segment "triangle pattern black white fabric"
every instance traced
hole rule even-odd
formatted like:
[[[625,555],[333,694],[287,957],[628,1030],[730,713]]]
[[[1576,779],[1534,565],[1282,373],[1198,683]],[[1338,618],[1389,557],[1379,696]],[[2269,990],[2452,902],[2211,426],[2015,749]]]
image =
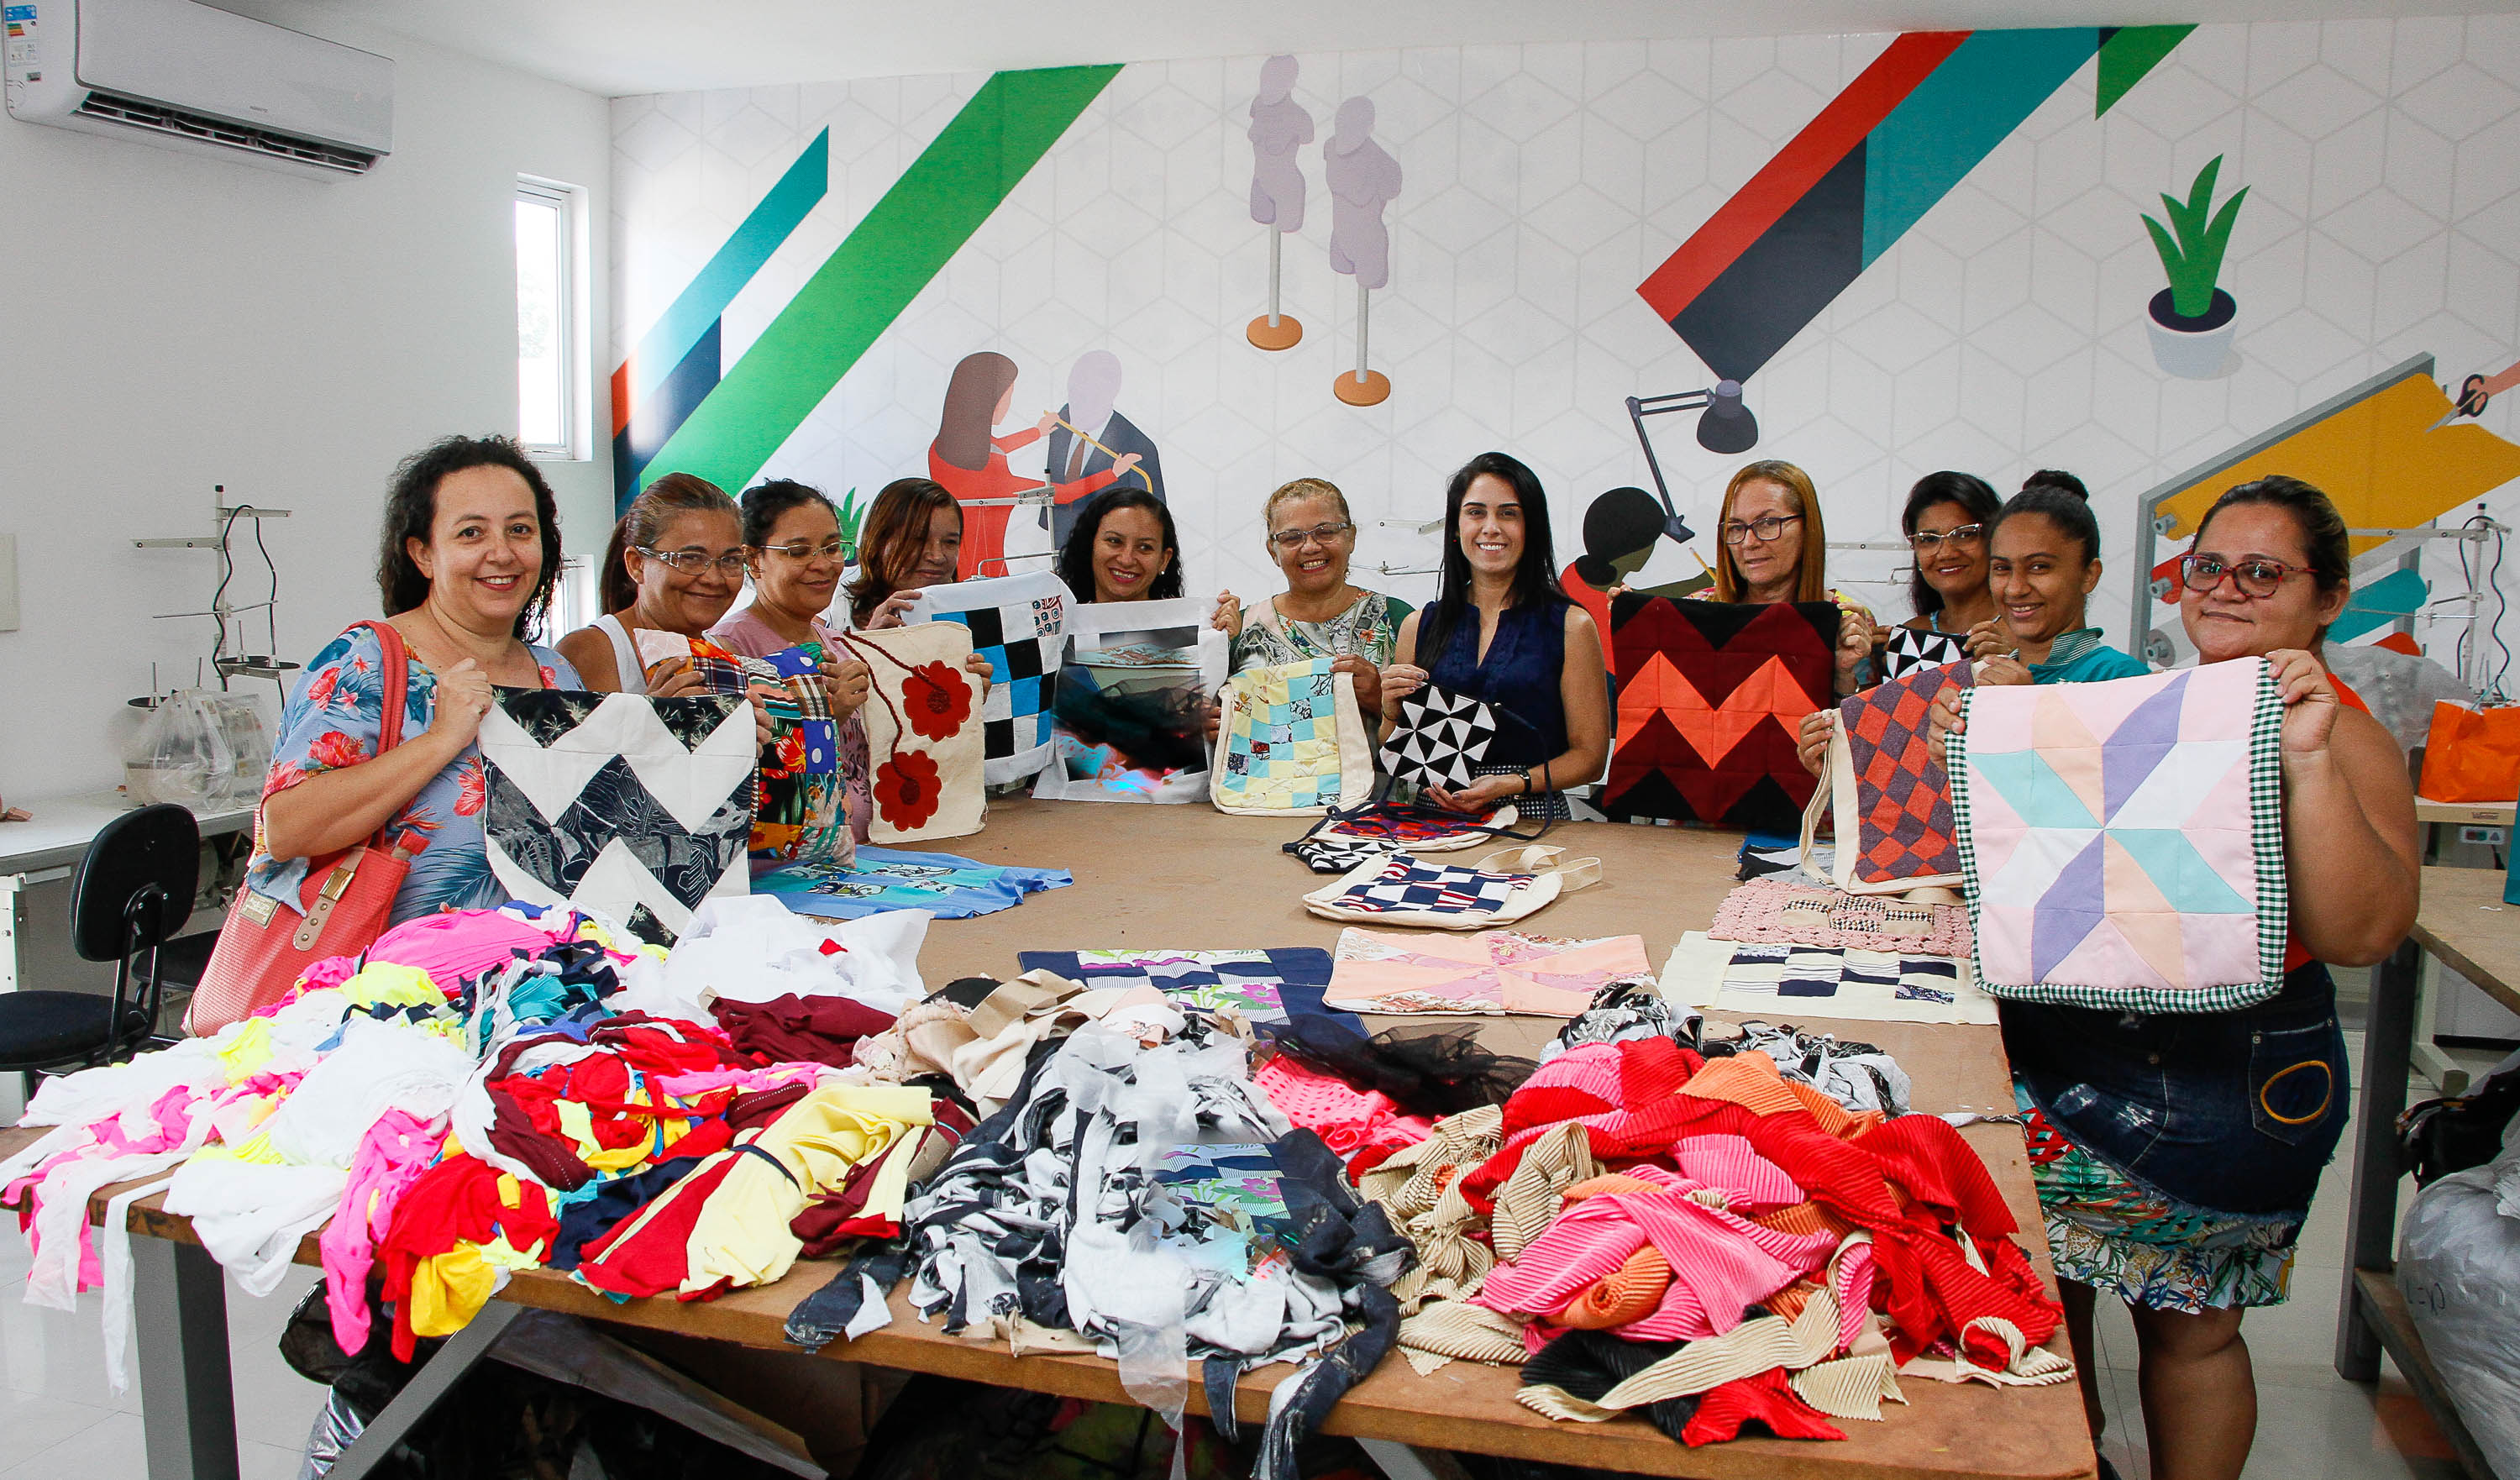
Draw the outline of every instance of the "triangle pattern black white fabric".
[[[1883,681],[1896,680],[1919,669],[1944,665],[1967,659],[1966,640],[1963,635],[1904,627],[1888,628],[1883,656]]]
[[[741,695],[704,695],[666,698],[501,690],[479,732],[486,785],[484,828],[492,873],[516,899],[596,911],[625,924],[645,917],[670,940],[707,896],[749,892],[746,854],[756,798],[753,707]]]
[[[1378,756],[1383,771],[1395,780],[1418,786],[1467,787],[1475,778],[1476,768],[1485,762],[1499,728],[1491,707],[1485,702],[1429,686],[1400,700],[1393,732]]]

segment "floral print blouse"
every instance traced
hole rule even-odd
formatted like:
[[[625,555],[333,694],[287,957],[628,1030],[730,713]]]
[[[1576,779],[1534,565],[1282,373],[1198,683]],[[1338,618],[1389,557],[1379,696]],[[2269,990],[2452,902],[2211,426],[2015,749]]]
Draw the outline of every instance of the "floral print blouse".
[[[309,777],[373,759],[381,736],[383,704],[382,650],[373,630],[358,626],[336,638],[317,654],[284,712],[263,792],[265,798],[300,784]],[[486,779],[477,745],[468,745],[458,758],[432,778],[393,820],[388,835],[408,831],[424,841],[396,896],[389,919],[394,923],[446,909],[496,908],[510,898],[488,865],[482,817],[486,802]],[[247,886],[301,912],[311,860],[271,856],[258,810]],[[436,677],[415,654],[409,657],[402,738],[407,741],[425,732],[433,719]],[[565,657],[536,645],[532,649],[545,688],[582,689],[583,683]]]

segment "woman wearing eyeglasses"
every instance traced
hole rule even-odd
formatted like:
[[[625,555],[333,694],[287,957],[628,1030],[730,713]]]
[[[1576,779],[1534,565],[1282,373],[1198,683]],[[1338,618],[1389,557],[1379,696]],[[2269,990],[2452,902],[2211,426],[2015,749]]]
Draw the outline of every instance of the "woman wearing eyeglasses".
[[[1334,670],[1352,674],[1359,707],[1370,719],[1380,717],[1380,668],[1391,660],[1399,625],[1412,609],[1406,603],[1349,584],[1350,562],[1357,544],[1356,525],[1342,492],[1326,479],[1306,477],[1288,482],[1273,492],[1264,505],[1265,546],[1286,578],[1286,591],[1271,598],[1258,613],[1247,613],[1233,648],[1233,671],[1328,658]]]
[[[2269,663],[2284,703],[2279,746],[2289,921],[2285,983],[2276,997],[2237,1011],[2148,1015],[2006,1001],[2002,1019],[2019,1104],[2029,1121],[2034,1173],[2094,1435],[2102,1424],[2090,1333],[2100,1293],[2126,1301],[2137,1328],[2144,1419],[2155,1474],[2220,1480],[2240,1475],[2257,1426],[2253,1368],[2240,1329],[2245,1309],[2284,1301],[2299,1233],[2348,1116],[2348,1070],[2326,963],[2362,966],[2383,960],[2411,927],[2418,905],[2419,834],[2405,759],[2387,731],[2321,665],[2320,641],[2349,599],[2350,556],[2346,522],[2321,491],[2277,475],[2229,488],[2209,510],[2181,567],[2182,626],[2205,664],[2256,655]],[[1958,722],[1938,705],[1936,742]]]
[[[714,485],[692,474],[676,472],[657,477],[636,498],[616,524],[600,570],[602,616],[556,644],[593,692],[650,694],[632,632],[645,629],[698,637],[723,618],[742,587],[745,568],[742,516],[735,501]],[[698,677],[680,672],[660,682],[653,692],[662,697],[698,689]]]
[[[1717,524],[1721,550],[1713,587],[1701,597],[1721,602],[1746,604],[1835,602],[1844,612],[1836,655],[1836,692],[1842,695],[1858,691],[1872,648],[1877,625],[1868,607],[1828,587],[1825,575],[1825,534],[1816,488],[1808,473],[1791,463],[1764,459],[1741,468],[1728,484]]]
[[[1912,629],[1960,635],[1997,614],[1989,588],[1987,536],[2002,504],[1986,481],[1964,472],[1946,471],[1929,473],[1912,485],[1902,516],[1902,528],[1914,557],[1911,587],[1914,615],[1902,625]]]
[[[832,604],[851,549],[840,533],[836,509],[820,491],[792,480],[772,479],[747,490],[742,498],[742,528],[753,590],[752,604],[710,629],[708,638],[739,656],[763,657],[793,647],[818,648],[827,704],[837,727],[848,815],[859,839],[864,840],[872,819],[868,741],[856,711],[868,700],[872,676],[865,662],[847,657],[822,614]]]

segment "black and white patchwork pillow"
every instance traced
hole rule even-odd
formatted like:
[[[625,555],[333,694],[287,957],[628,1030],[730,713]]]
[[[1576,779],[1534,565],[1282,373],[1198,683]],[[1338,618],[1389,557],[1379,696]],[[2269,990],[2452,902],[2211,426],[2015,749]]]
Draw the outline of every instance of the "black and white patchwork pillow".
[[[1433,786],[1457,789],[1468,786],[1494,754],[1523,753],[1529,746],[1515,743],[1528,734],[1528,728],[1520,719],[1487,702],[1429,685],[1398,702],[1393,731],[1379,752],[1378,765],[1393,780],[1420,787]]]
[[[1890,627],[1883,655],[1883,681],[1895,680],[1916,670],[1964,660],[1968,657],[1964,635],[1903,627]]]
[[[579,907],[606,915],[645,939],[664,944],[676,938],[705,897],[748,894],[747,848],[756,801],[755,729],[750,701],[738,694],[666,697],[500,688],[478,735],[485,769],[487,856],[494,875],[516,899],[538,905]]]

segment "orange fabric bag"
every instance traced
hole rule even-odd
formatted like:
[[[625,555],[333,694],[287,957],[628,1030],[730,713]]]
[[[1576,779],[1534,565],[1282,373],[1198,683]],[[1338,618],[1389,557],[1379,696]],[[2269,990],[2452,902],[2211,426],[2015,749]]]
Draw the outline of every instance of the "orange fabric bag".
[[[2480,710],[2440,700],[2435,707],[2426,745],[2419,793],[2426,800],[2449,802],[2509,802],[2520,793],[2520,706],[2504,706]]]

